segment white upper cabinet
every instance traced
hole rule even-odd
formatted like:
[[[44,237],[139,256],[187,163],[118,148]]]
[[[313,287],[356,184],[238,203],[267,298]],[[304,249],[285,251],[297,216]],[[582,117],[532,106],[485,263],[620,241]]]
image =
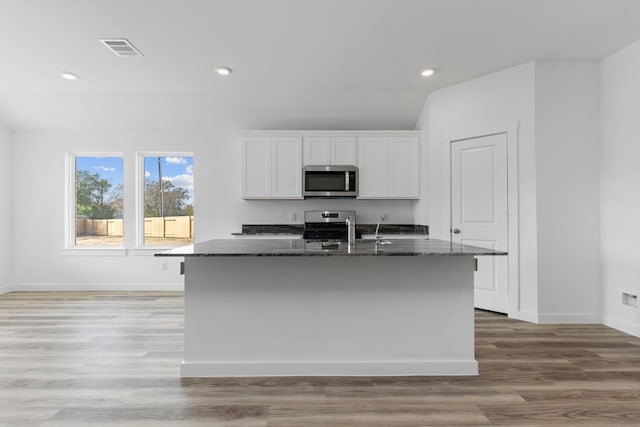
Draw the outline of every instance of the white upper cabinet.
[[[262,199],[266,198],[285,199],[302,199],[302,137],[287,137],[252,136],[243,138],[242,191],[242,197],[246,199]]]
[[[411,131],[247,131],[243,134],[242,145],[242,199],[302,199],[302,165],[349,165],[358,166],[359,179],[359,199],[417,199],[420,195],[420,146],[419,133]]]
[[[389,137],[389,196],[395,198],[419,198],[420,187],[419,186],[420,176],[419,139],[412,137]]]
[[[303,144],[303,166],[312,165],[327,165],[331,164],[331,137],[305,137]]]
[[[359,198],[383,198],[388,196],[389,192],[389,169],[388,165],[389,151],[388,137],[361,137],[359,141]]]
[[[272,147],[271,194],[272,198],[297,198],[302,199],[302,167],[301,163],[302,145],[302,141],[301,137],[273,137],[271,147]]]
[[[357,165],[356,154],[356,138],[353,136],[310,136],[304,137],[303,158],[303,165]]]
[[[364,136],[359,138],[359,199],[383,199],[387,198],[406,199],[414,199],[419,198],[419,178],[420,174],[419,141],[418,137],[390,136]]]
[[[271,195],[271,137],[247,137],[243,139],[242,194],[242,198],[269,198]]]
[[[332,137],[332,165],[357,165],[357,158],[356,154],[357,148],[355,137]]]

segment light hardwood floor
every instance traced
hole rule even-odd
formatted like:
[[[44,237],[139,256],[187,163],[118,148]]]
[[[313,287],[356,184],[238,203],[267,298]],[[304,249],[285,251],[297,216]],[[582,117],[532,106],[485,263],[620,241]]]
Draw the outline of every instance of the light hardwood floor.
[[[579,425],[584,426],[640,425],[640,339],[600,325],[533,325],[479,310],[476,314],[476,351],[480,366],[479,377],[337,377],[210,379],[180,379],[178,367],[182,357],[183,305],[182,293],[156,292],[17,292],[0,295],[0,426],[199,426],[484,426],[488,425],[533,426]]]

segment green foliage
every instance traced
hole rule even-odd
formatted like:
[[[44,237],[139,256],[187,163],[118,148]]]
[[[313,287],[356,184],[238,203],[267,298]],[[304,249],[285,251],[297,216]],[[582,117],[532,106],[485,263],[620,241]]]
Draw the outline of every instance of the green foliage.
[[[98,174],[92,174],[88,171],[84,170],[78,170],[76,174],[76,216],[97,219],[109,219],[122,217],[123,210],[122,185],[113,186],[109,180],[103,178]]]
[[[145,200],[144,213],[145,217],[158,217],[163,216],[161,210],[162,204],[164,216],[184,216],[193,215],[193,206],[187,203],[189,196],[189,192],[185,189],[181,187],[177,187],[169,181],[162,181],[162,201],[160,196],[159,181],[145,180]]]

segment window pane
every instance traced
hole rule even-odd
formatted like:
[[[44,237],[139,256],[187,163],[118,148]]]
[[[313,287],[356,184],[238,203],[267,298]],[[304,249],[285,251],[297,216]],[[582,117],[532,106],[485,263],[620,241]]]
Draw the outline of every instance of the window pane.
[[[194,218],[193,213],[193,157],[179,156],[167,156],[163,157],[144,157],[145,178],[144,205],[144,244],[152,246],[180,246],[193,243]]]
[[[75,157],[76,208],[75,241],[76,246],[123,246],[123,161],[121,157]]]

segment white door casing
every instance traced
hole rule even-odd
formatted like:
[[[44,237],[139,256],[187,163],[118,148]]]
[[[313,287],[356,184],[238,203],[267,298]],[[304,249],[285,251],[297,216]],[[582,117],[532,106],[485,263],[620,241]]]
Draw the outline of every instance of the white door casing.
[[[451,157],[451,240],[455,242],[499,250],[508,250],[507,132],[454,141],[450,143]],[[508,260],[506,256],[478,257],[478,270],[474,276],[475,298],[475,307],[505,313],[509,313]]]

